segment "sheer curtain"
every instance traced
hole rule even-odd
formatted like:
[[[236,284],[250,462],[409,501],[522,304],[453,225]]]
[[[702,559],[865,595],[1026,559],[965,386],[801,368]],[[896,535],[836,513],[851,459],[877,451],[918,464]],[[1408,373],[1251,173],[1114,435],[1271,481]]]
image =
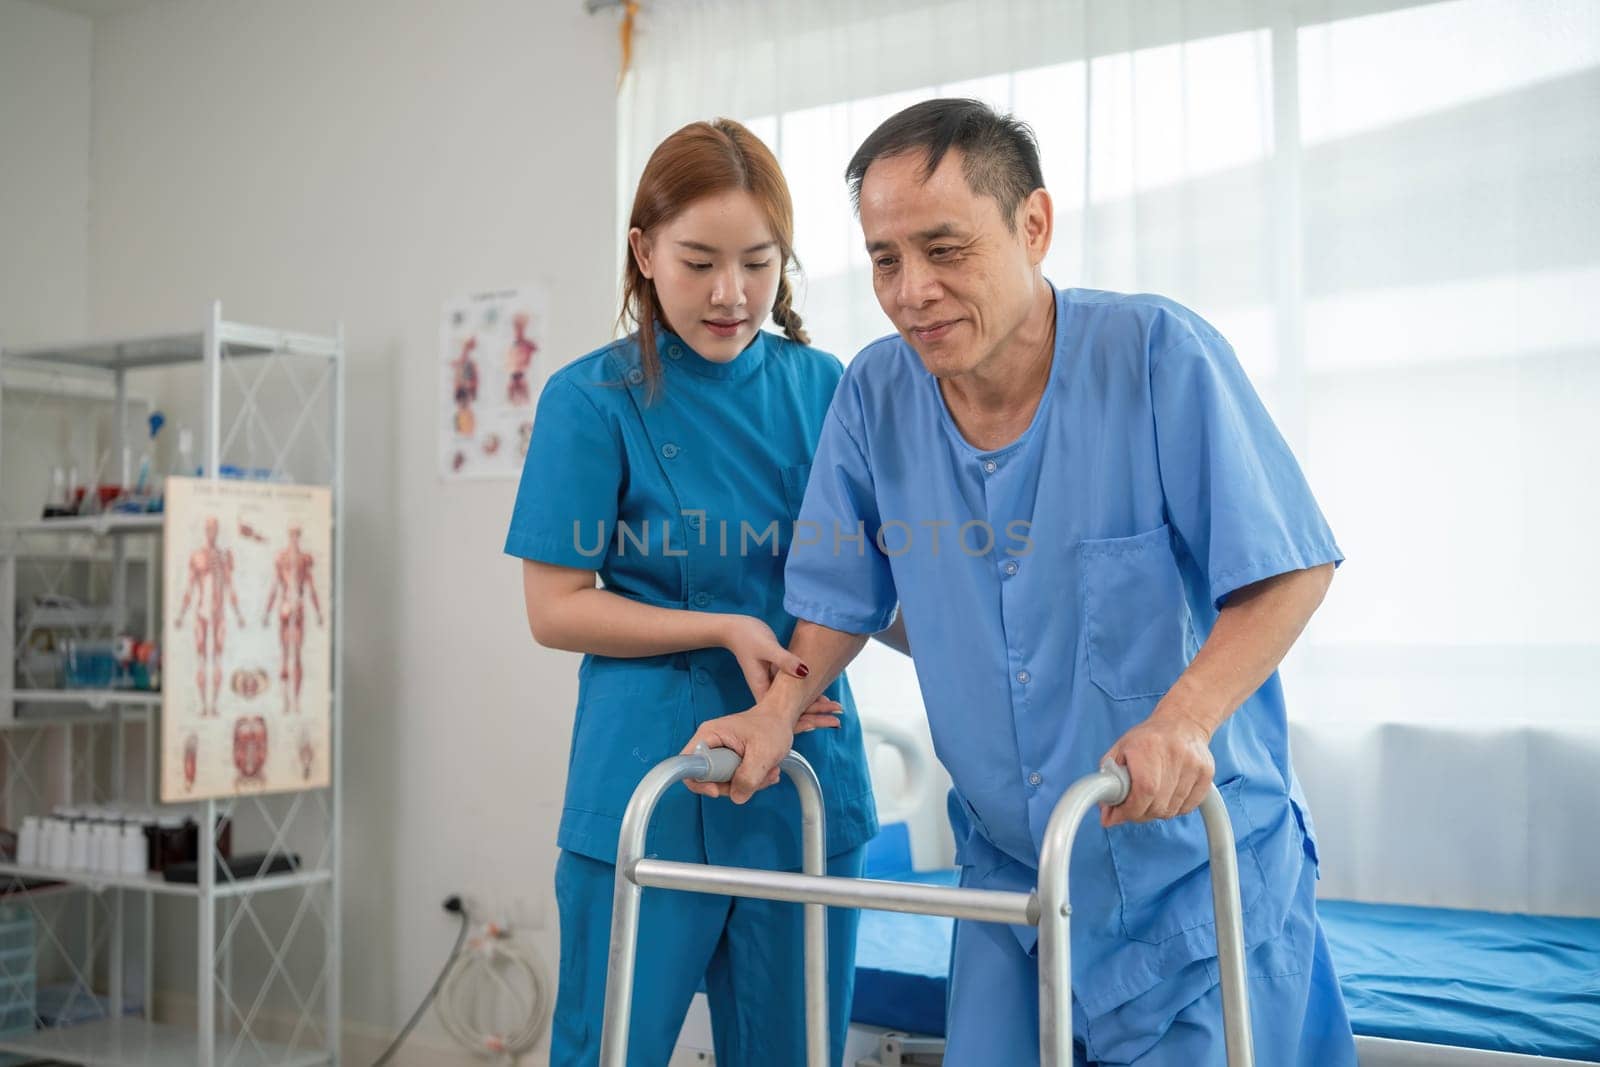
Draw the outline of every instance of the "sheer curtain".
[[[1349,856],[1333,888],[1348,895],[1600,913],[1600,860],[1591,849],[1529,874],[1542,833],[1555,843],[1584,807],[1600,807],[1600,537],[1600,6],[1589,0],[1325,0],[987,0],[857,3],[792,0],[659,0],[641,20],[636,71],[623,91],[619,189],[624,205],[650,148],[684,121],[721,114],[747,121],[777,152],[795,193],[804,316],[817,344],[845,357],[890,328],[876,304],[841,175],[851,150],[885,116],[928,95],[978,96],[1028,121],[1038,133],[1058,224],[1046,272],[1056,284],[1159,292],[1193,306],[1227,334],[1300,458],[1350,560],[1285,669],[1300,764],[1330,847]],[[1469,814],[1516,838],[1514,853],[1473,860],[1522,864],[1474,895],[1447,844],[1435,855],[1396,836],[1393,856],[1359,844],[1398,802],[1448,822],[1462,781],[1483,782]],[[884,653],[852,673],[879,714],[916,714],[910,670]],[[1407,752],[1418,767],[1376,768]]]

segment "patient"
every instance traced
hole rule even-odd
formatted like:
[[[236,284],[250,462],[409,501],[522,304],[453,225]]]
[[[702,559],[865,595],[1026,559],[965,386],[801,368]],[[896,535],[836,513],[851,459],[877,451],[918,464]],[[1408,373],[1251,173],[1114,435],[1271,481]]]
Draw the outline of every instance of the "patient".
[[[1055,221],[1030,130],[974,100],[930,100],[893,115],[865,140],[848,167],[879,303],[897,331],[863,350],[845,373],[822,433],[800,517],[826,532],[865,533],[859,548],[830,535],[794,548],[787,563],[785,608],[801,620],[788,647],[813,668],[809,678],[781,677],[749,711],[703,724],[691,740],[737,748],[744,760],[728,791],[739,802],[758,795],[812,698],[902,608],[934,739],[960,798],[959,857],[964,887],[1026,891],[1037,883],[1039,846],[1048,817],[1068,786],[1110,757],[1129,769],[1131,794],[1078,837],[1073,866],[1073,1039],[1081,1063],[1200,1066],[1225,1061],[1206,843],[1196,808],[1214,781],[1237,833],[1256,1059],[1274,1067],[1355,1065],[1353,1037],[1315,907],[1316,853],[1309,814],[1289,762],[1285,705],[1276,667],[1320,603],[1342,556],[1300,470],[1221,334],[1191,310],[1159,297],[1056,288],[1041,273]],[[946,1064],[961,1067],[1038,1062],[1040,1034],[1035,929],[959,921],[952,956]]]

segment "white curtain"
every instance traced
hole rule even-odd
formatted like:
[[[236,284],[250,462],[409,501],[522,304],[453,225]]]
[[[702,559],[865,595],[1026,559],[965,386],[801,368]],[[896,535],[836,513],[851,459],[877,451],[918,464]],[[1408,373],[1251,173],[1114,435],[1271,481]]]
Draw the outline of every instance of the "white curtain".
[[[851,151],[882,118],[932,94],[978,96],[1028,121],[1038,134],[1058,225],[1046,272],[1056,284],[1159,292],[1196,308],[1228,335],[1300,458],[1350,560],[1285,668],[1300,764],[1311,768],[1329,847],[1350,855],[1343,895],[1600,912],[1592,849],[1583,889],[1565,884],[1580,872],[1559,864],[1523,894],[1474,894],[1421,855],[1399,869],[1353,861],[1361,839],[1392,832],[1344,794],[1368,768],[1344,757],[1350,730],[1406,723],[1491,738],[1504,729],[1536,728],[1593,755],[1600,732],[1600,174],[1600,5],[1591,0],[983,0],[853,3],[834,0],[659,0],[642,15],[636,71],[623,92],[619,195],[625,205],[650,148],[685,121],[722,114],[744,120],[777,151],[795,195],[804,316],[816,343],[845,357],[890,328],[876,305],[841,174]],[[1591,811],[1600,807],[1600,765],[1563,762],[1571,776],[1545,781],[1528,761],[1511,759],[1495,786],[1525,796],[1540,788]],[[911,673],[884,653],[852,673],[875,707],[915,715]],[[1484,764],[1452,762],[1445,742],[1411,752],[1422,781],[1448,796],[1483,778]],[[1448,845],[1466,829],[1435,826]]]

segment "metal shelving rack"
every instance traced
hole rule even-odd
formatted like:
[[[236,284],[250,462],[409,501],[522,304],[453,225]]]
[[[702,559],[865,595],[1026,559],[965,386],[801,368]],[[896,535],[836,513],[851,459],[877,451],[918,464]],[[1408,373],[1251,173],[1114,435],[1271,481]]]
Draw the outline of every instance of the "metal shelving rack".
[[[128,373],[198,365],[203,399],[202,461],[213,478],[230,462],[284,475],[293,461],[297,481],[333,487],[331,779],[326,789],[215,800],[159,809],[192,814],[201,829],[198,884],[168,883],[159,876],[73,872],[0,863],[0,901],[28,904],[36,916],[41,947],[57,954],[71,972],[73,997],[98,985],[108,994],[90,1021],[0,1038],[0,1051],[87,1065],[297,1067],[338,1063],[341,961],[339,817],[341,812],[345,363],[342,327],[327,337],[227,322],[215,301],[203,330],[153,336],[0,350],[0,391],[8,380],[96,382],[109,386],[119,444],[134,444],[128,425]],[[0,522],[0,631],[13,651],[0,656],[0,795],[5,822],[19,826],[22,814],[43,814],[51,802],[34,779],[40,748],[74,804],[80,795],[155,807],[160,695],[122,690],[63,690],[17,684],[13,625],[17,568],[42,542],[54,559],[96,560],[110,569],[111,625],[123,626],[129,617],[128,580],[136,565],[143,571],[145,633],[159,633],[158,587],[162,516],[109,514],[94,517]],[[195,1027],[155,1022],[152,1003],[156,897],[192,902],[196,910]],[[216,867],[219,825],[232,822],[235,847],[300,850],[303,863],[296,872],[236,878]],[[143,1004],[139,1014],[127,1014],[129,901],[142,909]],[[133,796],[126,781],[129,727],[143,728],[142,791]],[[253,998],[241,991],[239,973],[255,961],[263,973]],[[109,771],[100,745],[109,734]],[[288,403],[269,403],[275,389]]]

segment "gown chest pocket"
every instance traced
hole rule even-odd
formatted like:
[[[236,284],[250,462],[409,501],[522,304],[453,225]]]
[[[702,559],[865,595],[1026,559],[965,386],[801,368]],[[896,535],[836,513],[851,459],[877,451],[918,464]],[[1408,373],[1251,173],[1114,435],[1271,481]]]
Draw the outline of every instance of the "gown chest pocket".
[[[1132,537],[1082,541],[1079,546],[1083,578],[1083,626],[1089,677],[1111,699],[1124,700],[1163,696],[1188,665],[1191,625],[1182,579],[1172,550],[1170,527],[1164,526]]]

